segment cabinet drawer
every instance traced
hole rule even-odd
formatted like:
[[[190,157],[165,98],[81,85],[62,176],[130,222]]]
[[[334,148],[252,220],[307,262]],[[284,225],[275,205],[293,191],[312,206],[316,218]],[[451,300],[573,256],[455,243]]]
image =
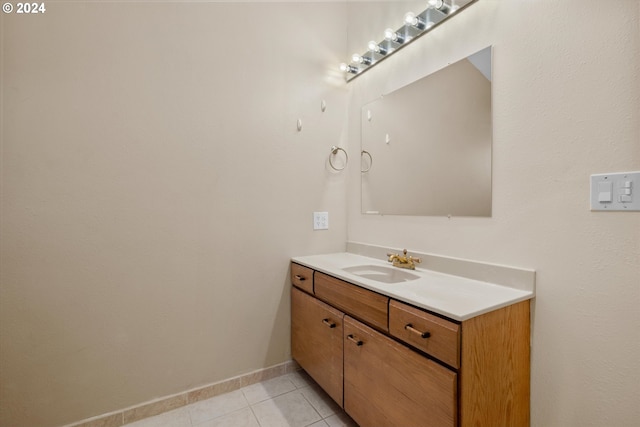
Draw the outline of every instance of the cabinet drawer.
[[[389,305],[389,330],[390,334],[455,368],[460,368],[460,325],[446,320],[400,302],[392,300]]]
[[[291,280],[293,285],[309,293],[313,294],[313,270],[309,268],[295,263],[291,263]]]
[[[383,331],[388,331],[388,304],[389,298],[371,291],[367,290],[316,271],[314,291],[317,297],[343,311]]]
[[[345,315],[344,322],[344,410],[362,427],[394,426],[401,427],[453,427],[457,425],[457,373],[448,369]]]

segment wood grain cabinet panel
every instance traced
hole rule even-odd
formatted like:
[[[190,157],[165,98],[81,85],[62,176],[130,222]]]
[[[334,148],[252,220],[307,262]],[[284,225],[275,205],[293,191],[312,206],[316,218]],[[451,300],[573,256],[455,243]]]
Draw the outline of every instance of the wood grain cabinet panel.
[[[291,272],[306,278],[297,284],[309,294],[292,286],[292,356],[330,396],[362,427],[528,427],[530,423],[530,301],[524,301],[483,314],[461,322],[453,321],[305,267],[301,270],[292,264]]]
[[[315,295],[322,300],[359,319],[372,326],[384,331],[388,331],[388,304],[389,298],[384,296],[322,273],[316,271],[315,276]]]
[[[392,300],[389,305],[389,330],[390,334],[455,368],[460,368],[460,325],[451,321],[446,320],[398,301]]]
[[[291,263],[291,280],[293,285],[313,295],[313,283],[314,271],[309,268],[295,263]]]
[[[293,287],[291,292],[292,302],[291,314],[292,320],[292,356],[309,375],[342,407],[343,403],[343,320],[344,314],[338,310]]]
[[[353,319],[346,315],[344,323],[344,410],[362,427],[398,426],[407,427],[453,427],[457,425],[457,374],[446,368]]]
[[[486,426],[490,427],[529,426],[530,422],[530,302],[528,300],[463,321],[462,359],[460,373],[460,405],[461,427]]]

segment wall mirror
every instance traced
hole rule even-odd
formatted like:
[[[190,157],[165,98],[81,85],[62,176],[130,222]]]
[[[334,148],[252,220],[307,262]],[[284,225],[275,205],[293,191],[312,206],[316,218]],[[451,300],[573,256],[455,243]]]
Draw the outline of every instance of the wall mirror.
[[[459,216],[490,217],[492,204],[491,186],[492,152],[491,72],[492,48],[488,47],[472,55],[364,105],[361,118],[361,179],[362,213],[388,215]]]

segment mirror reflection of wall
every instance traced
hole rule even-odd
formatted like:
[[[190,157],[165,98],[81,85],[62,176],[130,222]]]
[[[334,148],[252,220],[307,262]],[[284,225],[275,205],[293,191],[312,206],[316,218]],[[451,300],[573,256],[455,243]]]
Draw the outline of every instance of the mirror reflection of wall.
[[[491,104],[491,47],[477,53],[363,106],[362,111],[362,149],[371,154],[371,164],[368,155],[362,156],[362,169],[368,171],[362,173],[362,212],[372,214],[413,215],[491,216],[491,155],[492,133]]]

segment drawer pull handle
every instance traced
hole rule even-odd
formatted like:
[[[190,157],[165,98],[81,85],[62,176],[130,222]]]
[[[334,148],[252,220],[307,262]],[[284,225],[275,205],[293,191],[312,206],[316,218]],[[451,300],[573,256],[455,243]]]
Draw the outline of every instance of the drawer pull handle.
[[[350,335],[347,335],[347,339],[353,342],[358,346],[362,346],[363,345],[363,341],[356,339],[352,334],[348,334]]]
[[[301,282],[306,280],[306,278],[300,275],[295,275],[295,279],[296,279]]]
[[[405,326],[405,330],[407,330],[415,334],[419,335],[423,338],[428,338],[431,336],[430,332],[422,332],[414,328],[413,328],[412,324],[408,324]]]
[[[332,322],[327,318],[325,319],[323,319],[322,322],[330,328],[334,328],[336,327],[336,323]]]

